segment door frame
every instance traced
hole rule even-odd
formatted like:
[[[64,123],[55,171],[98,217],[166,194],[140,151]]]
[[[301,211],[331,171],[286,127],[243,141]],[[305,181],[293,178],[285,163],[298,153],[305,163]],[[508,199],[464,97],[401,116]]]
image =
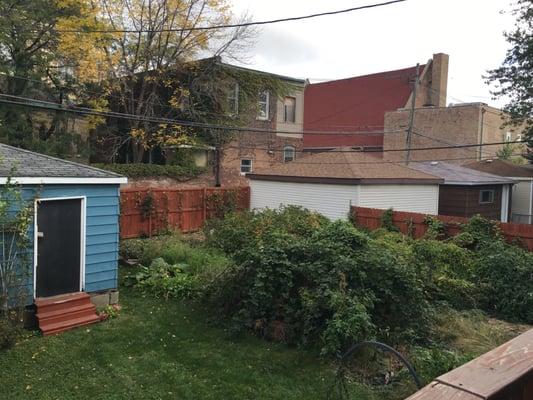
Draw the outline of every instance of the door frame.
[[[79,292],[83,291],[85,287],[85,279],[86,233],[86,208],[87,196],[68,196],[66,197],[38,198],[34,200],[34,221],[33,226],[34,232],[33,239],[34,243],[33,250],[34,251],[33,258],[33,298],[36,299],[37,279],[38,246],[38,227],[37,223],[38,211],[38,207],[39,203],[49,201],[74,200],[80,200],[81,211],[80,214],[81,218],[80,229],[80,283]]]

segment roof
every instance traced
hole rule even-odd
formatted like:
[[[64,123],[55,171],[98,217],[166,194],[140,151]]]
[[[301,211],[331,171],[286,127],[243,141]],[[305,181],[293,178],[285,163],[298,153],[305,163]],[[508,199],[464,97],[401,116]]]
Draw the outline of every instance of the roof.
[[[405,184],[435,184],[442,183],[442,179],[433,175],[415,170],[396,163],[389,163],[385,165],[373,156],[360,152],[335,150],[307,156],[299,158],[289,163],[279,165],[245,175],[251,179],[262,180],[320,183],[355,184],[386,184],[390,183]]]
[[[508,177],[518,177],[533,178],[533,164],[531,167],[526,165],[518,165],[506,160],[495,159],[493,160],[478,161],[470,162],[463,165],[471,169],[472,169],[489,173],[496,175]]]
[[[403,69],[338,80],[308,85],[305,90],[304,130],[326,132],[352,131],[356,130],[365,132],[372,131],[382,132],[384,125],[384,117],[386,112],[393,111],[406,106],[412,91],[411,83],[416,77],[416,66]],[[377,146],[383,145],[383,135],[320,135],[304,134],[304,147],[309,148],[331,146],[357,146],[363,144]],[[424,71],[425,65],[420,65],[420,71]]]
[[[407,399],[408,400],[437,400],[462,399],[466,400],[483,399],[502,399],[505,392],[509,397],[508,389],[517,391],[526,386],[524,378],[532,376],[533,370],[533,330],[529,330],[514,339],[467,363],[435,379],[431,384]],[[524,399],[526,399],[524,391]]]
[[[437,176],[444,179],[444,185],[474,185],[514,184],[513,180],[500,176],[478,171],[472,169],[457,165],[441,162],[415,162],[409,164],[409,167],[427,173]]]
[[[89,166],[33,152],[3,144],[0,144],[0,183],[4,183],[8,177],[12,177],[17,182],[23,184],[60,183],[126,183],[127,179],[118,174]]]
[[[218,64],[224,67],[242,71],[254,73],[261,75],[266,75],[286,81],[303,85],[307,83],[306,79],[297,78],[268,72],[244,67],[231,64],[220,61],[217,61]]]

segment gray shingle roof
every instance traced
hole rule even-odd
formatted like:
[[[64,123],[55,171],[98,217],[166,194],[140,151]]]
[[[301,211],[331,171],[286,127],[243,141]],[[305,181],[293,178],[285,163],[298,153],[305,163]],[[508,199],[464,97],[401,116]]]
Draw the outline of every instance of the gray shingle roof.
[[[40,178],[44,177],[65,178],[114,178],[121,177],[121,175],[89,166],[52,157],[6,145],[0,143],[0,177],[35,177]]]
[[[415,169],[419,171],[437,176],[444,179],[444,185],[479,185],[502,184],[511,184],[515,182],[507,178],[456,165],[442,162],[415,162],[409,164],[409,168]]]

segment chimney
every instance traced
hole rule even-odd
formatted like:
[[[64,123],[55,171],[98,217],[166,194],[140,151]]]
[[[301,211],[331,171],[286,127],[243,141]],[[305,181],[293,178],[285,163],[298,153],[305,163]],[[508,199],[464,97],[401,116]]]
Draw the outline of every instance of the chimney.
[[[443,53],[433,54],[431,73],[431,87],[430,94],[431,104],[437,107],[446,107],[447,101],[448,68],[449,62],[449,56]]]

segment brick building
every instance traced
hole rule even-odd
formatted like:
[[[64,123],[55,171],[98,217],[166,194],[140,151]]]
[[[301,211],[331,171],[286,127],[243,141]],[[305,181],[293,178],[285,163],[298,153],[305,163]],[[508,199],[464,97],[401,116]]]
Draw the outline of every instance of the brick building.
[[[308,81],[284,76],[245,69],[258,74],[267,74],[271,77],[281,80],[290,89],[282,96],[266,90],[258,94],[258,111],[244,117],[244,125],[253,129],[247,131],[236,133],[234,139],[224,147],[221,153],[221,180],[224,185],[239,183],[245,179],[243,174],[260,169],[267,168],[280,163],[288,162],[294,159],[303,146],[304,91]],[[243,68],[232,66],[232,68]]]
[[[386,113],[409,107],[411,103],[411,97],[417,74],[417,66],[404,69],[308,85],[305,92],[304,145],[305,150],[320,150],[343,146],[379,149],[383,147],[386,127],[385,117]],[[442,107],[446,106],[448,66],[448,55],[440,53],[435,55],[425,64],[419,66],[418,73],[420,83],[415,103],[417,107]]]
[[[304,150],[319,151],[344,146],[374,151],[384,149],[387,158],[394,162],[406,159],[405,152],[388,151],[406,148],[406,137],[411,113],[413,90],[417,72],[416,66],[404,69],[309,85],[305,91]],[[411,148],[490,143],[520,140],[522,136],[520,129],[504,126],[505,114],[500,110],[482,103],[447,104],[447,90],[449,55],[438,53],[418,68],[419,81],[415,101],[414,121]],[[487,145],[478,147],[411,152],[410,160],[419,161],[444,160],[458,164],[493,157],[504,145]],[[313,134],[312,131],[326,131],[332,134]],[[515,152],[521,152],[521,148],[517,144]]]

